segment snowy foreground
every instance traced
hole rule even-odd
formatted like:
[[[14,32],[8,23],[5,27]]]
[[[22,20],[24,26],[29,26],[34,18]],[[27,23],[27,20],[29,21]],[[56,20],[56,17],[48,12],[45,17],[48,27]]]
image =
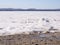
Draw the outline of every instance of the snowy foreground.
[[[40,11],[35,12],[29,11],[30,12],[25,11],[27,12],[23,11],[22,12],[20,11],[21,12],[17,11],[10,11],[12,12],[6,11],[1,11],[0,14],[0,35],[7,35],[19,33],[26,32],[30,32],[35,30],[36,31],[48,31],[50,29],[48,28],[54,27],[52,28],[57,29],[58,33],[60,30],[60,12],[57,11],[55,12],[50,11],[52,12],[47,11],[49,12],[45,11],[47,12],[44,11],[40,12],[42,11],[38,12]]]

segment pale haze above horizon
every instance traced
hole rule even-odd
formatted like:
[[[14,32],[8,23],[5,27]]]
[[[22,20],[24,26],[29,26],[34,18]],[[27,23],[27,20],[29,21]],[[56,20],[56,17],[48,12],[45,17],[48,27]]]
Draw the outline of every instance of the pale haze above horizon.
[[[44,9],[60,9],[60,0],[0,0],[0,8],[22,8],[26,9],[27,8],[31,8]]]

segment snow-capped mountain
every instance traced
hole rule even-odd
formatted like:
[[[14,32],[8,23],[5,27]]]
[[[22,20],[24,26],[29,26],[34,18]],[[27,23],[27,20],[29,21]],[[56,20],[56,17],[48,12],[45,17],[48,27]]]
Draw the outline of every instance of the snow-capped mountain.
[[[25,11],[27,12],[14,11],[16,12],[12,11],[14,12],[10,11],[12,12],[7,11],[3,12],[5,11],[1,12],[0,13],[0,35],[4,35],[2,34],[6,35],[19,33],[26,32],[30,32],[35,30],[36,31],[48,31],[52,26],[54,29],[58,29],[59,32],[60,30],[60,12],[56,11],[57,12],[46,12],[48,11],[44,12],[46,11],[40,12],[42,11],[37,12],[39,11],[35,12],[29,11],[30,12]]]

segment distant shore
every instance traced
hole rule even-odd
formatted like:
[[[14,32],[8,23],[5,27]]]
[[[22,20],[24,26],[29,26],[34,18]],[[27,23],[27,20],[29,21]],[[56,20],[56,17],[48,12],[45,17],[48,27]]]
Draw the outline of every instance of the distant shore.
[[[60,11],[60,9],[20,9],[8,8],[0,8],[0,11]]]

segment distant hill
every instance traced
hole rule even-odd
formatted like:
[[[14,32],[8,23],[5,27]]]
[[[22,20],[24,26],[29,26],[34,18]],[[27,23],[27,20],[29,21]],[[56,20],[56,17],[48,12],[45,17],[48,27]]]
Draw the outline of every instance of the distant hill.
[[[34,8],[26,9],[20,9],[8,8],[0,8],[0,11],[60,11],[60,9],[32,9]]]

